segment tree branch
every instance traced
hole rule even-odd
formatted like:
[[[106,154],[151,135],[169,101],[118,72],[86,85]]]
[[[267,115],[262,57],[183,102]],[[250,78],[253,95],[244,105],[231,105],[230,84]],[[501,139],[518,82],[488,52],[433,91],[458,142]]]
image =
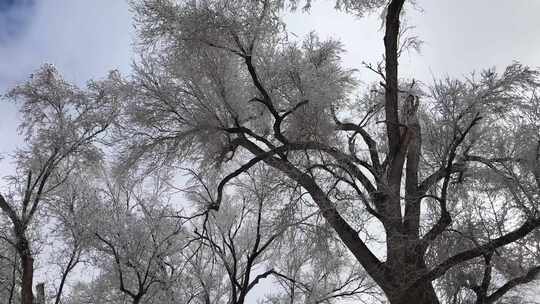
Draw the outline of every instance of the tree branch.
[[[334,205],[328,198],[325,193],[308,174],[304,173],[288,162],[274,157],[269,157],[264,159],[265,163],[279,170],[298,183],[307,190],[311,197],[318,206],[323,216],[338,234],[344,243],[372,277],[376,281],[382,286],[387,286],[390,284],[389,280],[385,275],[385,266],[371,251],[360,238],[357,233],[338,212]],[[265,152],[251,142],[246,140],[242,145],[255,155],[260,155]]]
[[[385,92],[385,112],[387,124],[386,126],[388,139],[389,155],[397,155],[400,143],[400,138],[398,112],[398,42],[400,29],[400,14],[405,0],[392,0],[388,6],[385,24],[386,31],[384,39],[385,51],[385,77],[386,81]]]
[[[487,303],[493,303],[500,299],[503,296],[510,290],[516,286],[523,284],[529,283],[537,278],[540,271],[540,266],[536,266],[529,269],[525,275],[517,277],[510,280],[505,284],[489,296],[487,298]]]
[[[487,253],[492,252],[498,248],[518,240],[524,237],[537,228],[540,227],[540,218],[527,219],[519,228],[500,237],[492,240],[485,244],[472,249],[464,251],[449,258],[422,276],[412,284],[410,288],[418,287],[425,282],[434,280],[445,274],[449,269],[458,264],[486,254]]]

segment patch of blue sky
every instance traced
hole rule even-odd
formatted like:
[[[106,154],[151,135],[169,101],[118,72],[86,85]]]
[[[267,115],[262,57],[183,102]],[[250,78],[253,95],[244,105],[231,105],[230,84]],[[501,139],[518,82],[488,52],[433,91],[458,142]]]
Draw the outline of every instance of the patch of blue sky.
[[[32,21],[32,17],[35,12],[35,0],[0,0],[0,45],[5,45],[13,42],[23,35],[29,27],[29,25]]]

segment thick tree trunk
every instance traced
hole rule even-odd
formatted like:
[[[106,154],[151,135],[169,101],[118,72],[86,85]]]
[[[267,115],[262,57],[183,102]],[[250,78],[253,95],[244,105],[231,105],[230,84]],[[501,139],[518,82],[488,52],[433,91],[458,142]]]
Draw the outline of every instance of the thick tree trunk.
[[[34,260],[30,253],[22,253],[20,254],[22,269],[22,278],[21,299],[21,304],[33,304],[33,264]]]
[[[433,287],[431,283],[426,283],[412,290],[408,290],[406,294],[402,294],[395,297],[392,297],[389,299],[391,304],[438,304],[440,303]]]
[[[387,260],[388,265],[392,276],[394,285],[383,289],[388,299],[391,304],[407,304],[411,303],[426,304],[438,304],[440,303],[431,281],[427,280],[411,287],[411,284],[418,280],[420,276],[428,271],[422,254],[415,250],[414,242],[407,241],[406,239],[402,239],[399,245],[394,244],[393,248],[401,248],[401,254],[393,254],[400,260]]]
[[[24,229],[16,227],[15,232],[17,236],[17,243],[16,248],[20,258],[22,274],[21,287],[21,304],[33,304],[33,273],[34,271],[33,266],[34,260],[31,251],[29,243],[25,235]]]

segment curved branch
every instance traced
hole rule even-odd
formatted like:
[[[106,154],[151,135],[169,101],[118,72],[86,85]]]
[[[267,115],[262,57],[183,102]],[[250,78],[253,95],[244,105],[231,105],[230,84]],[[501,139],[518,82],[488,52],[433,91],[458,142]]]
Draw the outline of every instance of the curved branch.
[[[330,224],[340,237],[344,243],[372,277],[377,282],[382,286],[387,286],[391,285],[390,279],[386,275],[386,267],[370,250],[346,220],[341,216],[333,203],[329,199],[326,194],[309,175],[301,171],[287,161],[273,157],[268,157],[264,159],[267,164],[279,170],[293,180],[300,184],[303,188],[307,190],[313,200],[317,205],[326,221]],[[266,153],[250,141],[246,140],[242,145],[252,153],[256,155],[260,155]]]
[[[489,296],[487,298],[487,303],[493,303],[498,300],[510,290],[516,286],[519,285],[528,283],[536,279],[540,273],[540,266],[536,266],[529,269],[527,273],[522,276],[517,277],[510,280],[505,284]]]
[[[18,228],[21,227],[21,222],[19,218],[14,210],[7,202],[4,197],[0,193],[0,208],[3,212],[7,214],[16,229],[20,229]]]
[[[229,181],[248,170],[256,164],[276,154],[282,155],[281,154],[288,151],[305,150],[310,149],[322,151],[328,153],[338,161],[343,164],[354,177],[357,178],[367,191],[369,193],[375,193],[376,189],[369,179],[354,163],[359,161],[354,159],[350,156],[334,148],[315,142],[303,142],[299,143],[290,143],[286,145],[280,146],[266,152],[258,147],[256,148],[261,152],[257,154],[253,153],[257,156],[227,176],[219,183],[217,191],[218,191],[216,202],[213,202],[209,209],[218,210],[222,200],[224,188]],[[244,138],[239,138],[238,141],[239,144],[248,142],[256,146],[248,140]],[[360,161],[360,163],[368,169],[372,169],[370,165]]]
[[[455,171],[457,167],[454,161],[457,155],[457,150],[473,127],[476,125],[481,118],[478,112],[474,117],[462,134],[461,132],[459,137],[453,139],[452,145],[450,147],[448,156],[446,166],[428,178],[430,182],[436,182],[440,175],[444,173],[443,182],[440,199],[438,199],[441,207],[441,216],[437,222],[426,234],[422,240],[421,246],[424,253],[429,243],[442,233],[451,223],[452,219],[446,205],[449,184],[451,175]]]
[[[338,130],[347,131],[353,131],[356,133],[360,134],[368,148],[370,155],[371,161],[375,170],[378,174],[382,174],[382,169],[376,143],[368,133],[365,129],[358,125],[351,123],[343,123],[338,120],[334,117]]]
[[[357,186],[355,182],[347,179],[338,175],[338,174],[327,167],[329,165],[316,164],[307,170],[315,169],[313,168],[319,168],[331,174],[335,178],[339,181],[341,181],[347,184],[352,188],[353,188],[360,198],[366,209],[370,214],[374,216],[382,222],[384,222],[384,217],[379,213],[370,205],[368,200],[362,190]],[[353,175],[342,167],[338,165],[333,165],[341,169],[351,176]],[[370,196],[374,194],[370,193]]]
[[[229,181],[243,173],[247,171],[252,167],[261,161],[275,154],[283,152],[287,150],[287,146],[281,146],[266,152],[264,152],[249,161],[233,172],[222,179],[218,186],[217,190],[218,192],[216,201],[211,203],[213,204],[208,208],[214,210],[218,211],[222,200],[224,188]]]
[[[412,284],[410,288],[421,286],[423,283],[435,280],[445,274],[448,270],[456,265],[461,263],[494,251],[498,248],[521,239],[540,226],[540,218],[536,218],[534,219],[529,219],[522,224],[519,228],[500,237],[492,240],[483,245],[477,247],[457,254],[449,258],[422,276]]]

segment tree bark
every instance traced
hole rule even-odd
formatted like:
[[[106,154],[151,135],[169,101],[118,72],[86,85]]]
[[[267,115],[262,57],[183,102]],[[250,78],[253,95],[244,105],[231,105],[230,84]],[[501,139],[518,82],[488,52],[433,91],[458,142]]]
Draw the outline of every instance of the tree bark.
[[[17,269],[17,265],[15,261],[13,261],[12,270],[11,285],[10,283],[9,295],[8,304],[12,304],[16,287],[16,281]]]
[[[428,282],[414,289],[408,291],[404,295],[403,293],[395,297],[389,297],[390,303],[393,304],[438,304],[440,303],[431,282]]]
[[[26,236],[26,231],[28,224],[34,213],[37,205],[34,205],[28,215],[25,218],[26,207],[29,204],[30,196],[31,171],[28,176],[28,182],[23,203],[23,214],[20,218],[14,209],[7,202],[4,197],[0,194],[0,208],[10,219],[13,225],[13,232],[16,239],[15,247],[20,259],[22,275],[21,290],[21,304],[33,304],[33,264],[34,260],[30,248],[30,244]],[[39,198],[41,192],[44,184],[43,180],[38,194],[38,198]]]
[[[21,297],[21,304],[33,304],[33,264],[34,260],[29,250],[25,252],[19,252],[20,256],[22,268],[22,276]]]
[[[79,260],[76,258],[77,254],[77,245],[75,245],[75,249],[71,252],[70,259],[64,271],[63,272],[55,299],[55,304],[60,304],[63,291],[67,278],[70,272],[72,271]]]

